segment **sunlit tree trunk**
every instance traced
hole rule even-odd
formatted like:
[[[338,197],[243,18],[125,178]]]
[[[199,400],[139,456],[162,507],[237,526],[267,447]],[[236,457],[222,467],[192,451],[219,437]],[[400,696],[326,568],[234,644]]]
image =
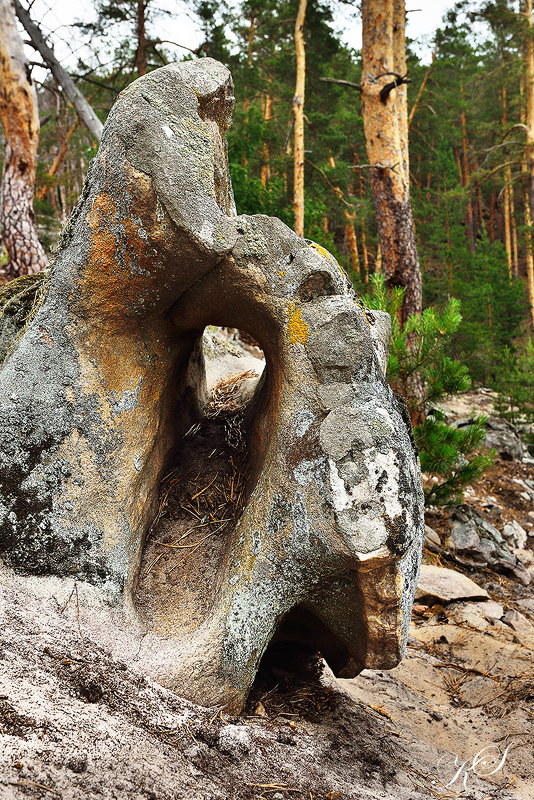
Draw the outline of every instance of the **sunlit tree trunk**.
[[[350,214],[346,209],[344,213],[346,220],[345,233],[346,239],[348,243],[352,269],[353,272],[358,279],[360,278],[360,267],[358,247],[354,223],[354,215]]]
[[[59,149],[47,173],[47,178],[51,179],[55,176],[65,157],[70,139],[77,127],[78,119],[76,119],[71,127],[67,132]],[[42,186],[37,194],[38,199],[42,202],[45,198],[48,190],[48,185]]]
[[[532,221],[534,217],[534,38],[534,29],[532,17],[533,5],[532,0],[525,0],[524,10],[527,26],[527,33],[525,43],[525,66],[526,100],[525,109],[526,143],[525,156],[522,163],[524,189],[525,223],[527,227],[525,239],[526,244],[527,285],[532,324],[534,325],[534,262],[532,242]]]
[[[296,83],[293,101],[294,133],[294,187],[293,191],[294,223],[295,232],[300,236],[304,236],[304,111],[305,89],[305,46],[303,29],[307,4],[307,0],[299,0],[298,11],[295,26],[296,76]]]
[[[527,278],[527,286],[530,310],[531,323],[534,327],[534,257],[532,239],[532,222],[530,198],[529,185],[528,181],[529,173],[526,156],[522,159],[523,187],[524,221],[525,225],[525,254]]]
[[[37,236],[33,206],[37,152],[39,136],[39,121],[36,92],[30,77],[29,66],[24,54],[23,43],[16,26],[16,19],[11,0],[0,0],[0,115],[6,138],[5,157],[0,192],[0,227],[2,239],[8,254],[7,273],[14,277],[18,275],[37,272],[47,266],[47,258]]]
[[[265,138],[263,145],[263,162],[261,168],[261,180],[263,185],[266,186],[271,175],[270,164],[270,150],[268,141]],[[265,97],[264,112],[263,116],[267,127],[272,118],[272,99],[271,95],[268,91]]]
[[[511,167],[507,166],[504,171],[503,206],[504,237],[507,260],[507,265],[510,282],[512,281],[513,269],[513,251],[512,236],[511,217],[512,219],[510,202],[511,196],[511,188],[510,184],[511,178]],[[506,84],[502,87],[502,128],[503,136],[505,135],[508,123],[507,94]],[[505,61],[503,57],[502,63],[504,68]],[[491,236],[492,225],[490,223],[490,234]]]
[[[403,322],[412,313],[420,314],[422,309],[422,283],[410,202],[409,181],[408,134],[406,95],[402,80],[405,74],[405,52],[404,39],[405,9],[403,0],[364,0],[362,7],[363,39],[362,56],[362,110],[368,160],[371,165],[370,176],[373,193],[384,273],[388,286],[403,286],[405,291],[402,313]]]
[[[410,314],[420,314],[422,310],[422,278],[416,244],[415,231],[410,202],[409,177],[408,124],[406,86],[405,7],[404,0],[362,0],[362,112],[368,160],[371,166],[370,175],[376,214],[382,264],[387,286],[403,286],[405,290],[400,322],[405,322]],[[410,381],[408,402],[412,412],[412,423],[419,423],[425,417],[422,405],[423,387],[420,376],[414,375]]]
[[[249,29],[247,47],[247,83],[245,89],[245,95],[243,103],[243,107],[245,122],[245,124],[248,128],[251,101],[250,96],[250,87],[248,84],[251,74],[251,69],[253,62],[253,55],[255,34],[256,24],[254,15],[251,15],[249,23]],[[248,155],[246,150],[244,150],[241,157],[242,166],[247,167],[248,165]]]

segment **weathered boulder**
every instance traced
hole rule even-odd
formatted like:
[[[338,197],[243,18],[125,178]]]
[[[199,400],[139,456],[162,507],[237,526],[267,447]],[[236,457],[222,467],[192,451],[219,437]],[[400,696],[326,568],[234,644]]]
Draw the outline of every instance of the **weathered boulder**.
[[[225,137],[234,101],[229,70],[210,58],[168,66],[142,77],[122,92],[112,110],[79,201],[62,238],[45,297],[0,370],[0,552],[12,571],[72,577],[95,585],[114,607],[114,622],[138,642],[131,661],[162,684],[198,702],[240,708],[269,642],[291,640],[319,649],[337,674],[354,675],[363,667],[390,668],[400,661],[406,641],[423,539],[423,503],[418,462],[405,409],[384,380],[390,318],[362,307],[335,259],[321,247],[301,239],[277,219],[260,216],[236,216],[227,164]],[[252,334],[265,352],[266,368],[249,404],[224,411],[210,406],[202,332],[208,324],[238,328]],[[167,495],[159,492],[163,477],[182,490],[179,518],[158,529]],[[220,505],[201,506],[211,486],[219,489]],[[93,637],[106,637],[105,625],[95,625]]]

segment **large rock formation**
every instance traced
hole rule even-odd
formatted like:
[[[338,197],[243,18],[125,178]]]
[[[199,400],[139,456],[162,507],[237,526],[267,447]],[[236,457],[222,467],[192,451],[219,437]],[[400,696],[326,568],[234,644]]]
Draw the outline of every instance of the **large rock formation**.
[[[209,58],[165,67],[139,79],[120,95],[108,118],[98,154],[92,164],[80,199],[63,236],[44,298],[23,334],[14,342],[0,372],[0,548],[6,565],[17,572],[66,576],[95,585],[114,607],[114,621],[133,641],[130,660],[161,683],[198,702],[240,708],[269,642],[291,640],[319,649],[337,674],[354,675],[363,667],[388,668],[398,664],[405,644],[423,537],[422,496],[418,463],[405,410],[383,379],[390,325],[387,315],[363,309],[335,259],[317,245],[302,240],[276,218],[236,216],[228,171],[225,137],[234,102],[229,70]],[[201,331],[209,324],[239,328],[256,338],[266,355],[266,369],[248,406],[211,418]],[[175,528],[157,529],[166,497],[159,485],[169,472],[185,493],[188,470],[198,472]],[[200,500],[224,479],[230,481],[219,511],[201,509]],[[94,637],[112,646],[115,636],[103,611],[101,626],[95,623]],[[183,509],[192,509],[187,531]],[[237,507],[233,487],[241,486]]]

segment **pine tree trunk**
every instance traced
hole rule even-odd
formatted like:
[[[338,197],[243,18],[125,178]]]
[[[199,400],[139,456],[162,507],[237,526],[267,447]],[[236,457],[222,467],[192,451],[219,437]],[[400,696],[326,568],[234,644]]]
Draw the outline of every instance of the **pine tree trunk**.
[[[376,214],[384,273],[388,286],[401,286],[405,288],[402,316],[404,322],[411,313],[420,314],[422,309],[422,283],[410,202],[406,95],[404,85],[396,87],[397,79],[393,74],[403,75],[405,71],[404,25],[405,13],[403,0],[365,0],[362,5],[363,40],[362,55],[362,111],[368,159],[371,165],[370,176]]]
[[[53,178],[61,165],[67,152],[69,142],[71,137],[76,129],[78,123],[78,119],[76,119],[71,127],[67,132],[64,138],[59,150],[54,159],[54,160],[47,173],[47,178],[49,179]],[[42,202],[45,198],[48,190],[48,185],[42,186],[37,194],[38,199]]]
[[[293,100],[294,132],[294,185],[293,194],[294,216],[294,230],[300,236],[304,236],[304,110],[305,88],[305,46],[303,28],[305,19],[307,0],[299,0],[299,4],[295,27],[296,73],[296,81],[295,94]]]
[[[513,276],[516,281],[519,277],[519,268],[518,245],[516,218],[515,208],[514,191],[511,185],[512,176],[511,175],[511,167],[510,169],[510,183],[509,190],[511,222],[512,236],[512,268]]]
[[[534,327],[534,257],[532,239],[532,220],[530,198],[529,173],[527,160],[526,156],[522,159],[523,187],[524,221],[525,227],[525,254],[527,278],[527,288],[530,310],[531,323]]]
[[[526,142],[525,157],[522,164],[523,173],[526,184],[524,191],[526,236],[527,285],[532,323],[534,327],[534,269],[532,239],[532,221],[534,217],[534,42],[533,38],[534,34],[532,17],[533,5],[532,0],[525,0],[524,9],[528,28],[525,45],[526,101]]]
[[[510,207],[509,186],[505,185],[503,195],[503,206],[504,228],[505,247],[506,253],[508,274],[510,282],[512,281],[512,244],[511,221]]]
[[[344,214],[347,221],[345,228],[345,234],[349,247],[352,270],[356,277],[360,280],[360,267],[357,240],[354,223],[354,215],[352,215],[345,209]]]
[[[476,240],[476,236],[471,187],[469,186],[470,178],[470,168],[468,146],[466,112],[462,109],[461,116],[462,148],[463,166],[462,164],[463,185],[468,190],[467,198],[466,221],[468,236],[469,248],[474,249]],[[460,90],[462,100],[464,100],[464,90],[462,84]]]
[[[47,258],[37,236],[33,206],[33,201],[39,132],[39,121],[36,92],[29,76],[29,66],[24,53],[22,40],[17,30],[14,9],[10,0],[0,0],[0,115],[6,138],[5,157],[0,192],[0,228],[3,242],[8,254],[8,274],[13,277],[23,274],[38,272],[47,266]]]
[[[410,128],[412,122],[416,112],[430,76],[435,64],[436,54],[436,50],[434,50],[432,54],[432,58],[431,63],[426,72],[413,105],[410,111],[408,119],[408,128]]]
[[[145,26],[145,14],[146,8],[144,0],[138,0],[136,14],[136,23],[137,47],[135,63],[136,63],[136,68],[139,76],[145,75],[147,70],[147,46]]]
[[[492,243],[495,239],[495,213],[496,199],[495,192],[492,192],[490,198],[489,223],[489,236]]]
[[[530,212],[531,219],[534,219],[534,38],[534,27],[532,18],[533,6],[533,0],[525,0],[525,15],[528,27],[528,32],[526,37],[525,52],[526,76],[526,164],[528,175],[529,184]]]
[[[261,179],[263,186],[266,186],[271,176],[270,163],[270,150],[268,141],[265,138],[263,145],[263,162],[261,168]],[[272,118],[272,97],[268,91],[265,97],[264,114],[264,119],[265,123],[269,123]]]
[[[77,114],[97,141],[99,141],[103,130],[103,126],[93,109],[81,93],[68,73],[64,70],[54,54],[53,50],[47,43],[40,29],[32,20],[28,12],[18,0],[12,0],[17,16],[31,39],[32,45],[40,54],[49,69],[69,100],[76,110]],[[2,0],[3,4],[7,0]]]

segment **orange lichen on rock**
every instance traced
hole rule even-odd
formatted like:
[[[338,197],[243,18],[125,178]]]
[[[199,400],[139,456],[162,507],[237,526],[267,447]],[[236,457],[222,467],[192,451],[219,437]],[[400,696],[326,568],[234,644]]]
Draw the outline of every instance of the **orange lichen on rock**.
[[[309,246],[316,250],[321,256],[329,261],[329,262],[334,264],[340,271],[344,276],[344,272],[336,258],[325,248],[317,243],[313,242],[308,242]]]
[[[308,338],[308,324],[303,319],[301,311],[294,303],[289,303],[288,308],[289,313],[288,332],[289,339],[292,344],[300,343],[304,345]]]

